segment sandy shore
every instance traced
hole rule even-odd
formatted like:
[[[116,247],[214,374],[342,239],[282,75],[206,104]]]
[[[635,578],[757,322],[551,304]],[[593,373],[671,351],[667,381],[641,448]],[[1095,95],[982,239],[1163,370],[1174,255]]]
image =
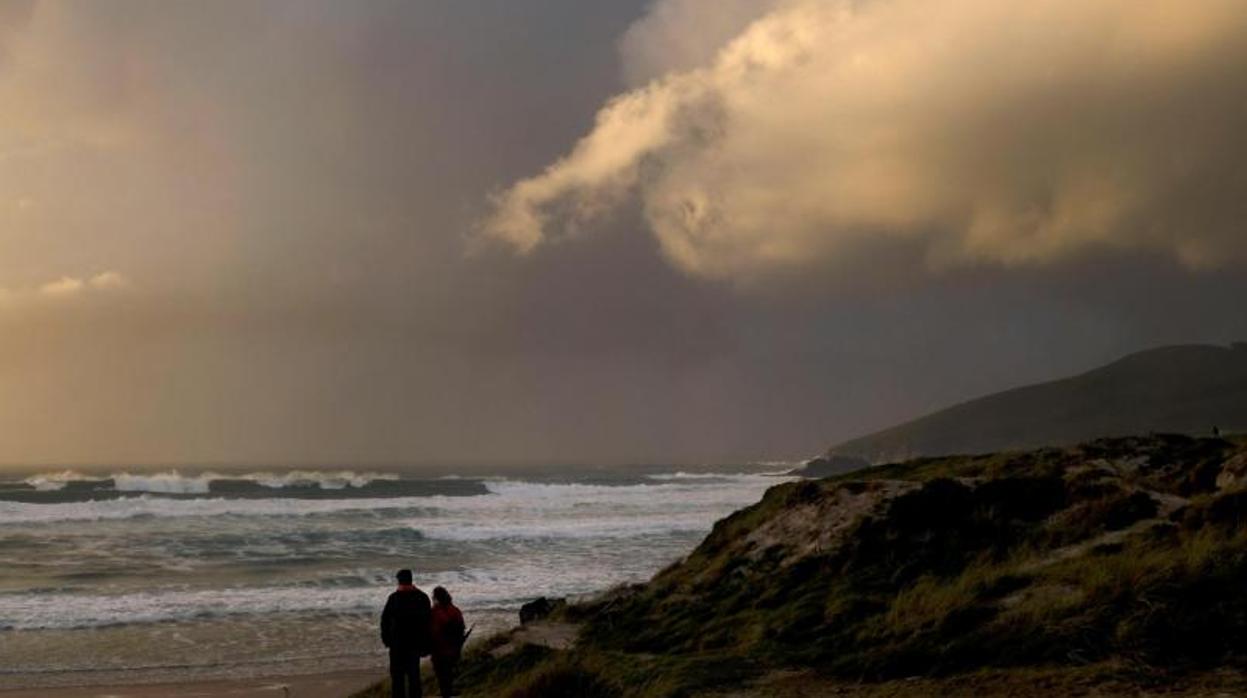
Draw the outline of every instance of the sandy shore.
[[[171,697],[226,698],[343,698],[382,679],[383,672],[373,670],[259,679],[200,681],[181,684],[146,684],[86,687],[65,687],[18,689],[0,689],[0,698],[45,698],[51,694],[63,698],[162,698]]]

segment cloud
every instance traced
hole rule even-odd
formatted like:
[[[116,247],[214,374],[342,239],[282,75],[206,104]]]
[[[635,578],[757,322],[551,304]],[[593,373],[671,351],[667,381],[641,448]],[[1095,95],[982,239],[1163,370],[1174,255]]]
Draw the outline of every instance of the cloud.
[[[783,0],[666,0],[653,3],[643,17],[635,22],[620,39],[619,44],[624,77],[631,85],[642,85],[671,72],[695,69],[709,62],[728,41],[737,36],[751,23],[779,6]]]
[[[105,271],[94,276],[89,279],[88,283],[92,288],[104,290],[126,288],[129,284],[128,279],[120,273],[115,271]]]
[[[106,293],[130,287],[130,280],[118,271],[107,270],[86,278],[64,276],[41,284],[34,288],[14,289],[0,287],[0,303],[8,305],[34,298],[65,299],[79,296],[85,293]]]
[[[75,295],[79,293],[86,287],[82,279],[65,276],[57,280],[46,283],[40,286],[38,290],[41,295],[53,297],[65,297]]]
[[[636,202],[669,261],[690,273],[710,278],[738,278],[780,269],[832,267],[865,247],[889,241],[916,246],[929,266],[976,264],[1037,266],[1105,249],[1167,254],[1194,268],[1242,261],[1247,249],[1241,222],[1247,218],[1247,176],[1241,167],[1247,148],[1241,125],[1247,116],[1247,5],[1238,0],[1041,0],[1025,4],[991,0],[798,0],[774,4],[727,42],[702,67],[686,68],[695,50],[672,43],[668,73],[605,104],[591,129],[562,159],[497,195],[481,232],[526,253],[549,241],[576,235],[625,202]],[[716,4],[670,0],[655,7],[624,43],[624,50],[643,51],[638,74],[658,72],[663,37],[713,14]]]

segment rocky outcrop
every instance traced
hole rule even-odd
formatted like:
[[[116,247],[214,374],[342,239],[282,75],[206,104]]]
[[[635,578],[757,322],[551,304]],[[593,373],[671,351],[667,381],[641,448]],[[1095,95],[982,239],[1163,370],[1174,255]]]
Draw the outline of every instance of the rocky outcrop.
[[[545,597],[540,597],[533,601],[522,605],[519,612],[520,624],[525,625],[535,621],[544,619],[548,617],[557,610],[566,606],[566,599],[558,598],[552,600]]]

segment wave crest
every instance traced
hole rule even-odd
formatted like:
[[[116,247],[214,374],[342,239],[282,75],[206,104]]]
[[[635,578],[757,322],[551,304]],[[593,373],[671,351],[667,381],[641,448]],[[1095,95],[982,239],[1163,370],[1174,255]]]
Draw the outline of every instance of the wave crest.
[[[358,472],[347,470],[324,471],[302,470],[283,472],[262,471],[247,473],[229,473],[207,472],[196,474],[184,474],[177,470],[149,473],[116,472],[108,475],[90,475],[70,470],[31,475],[20,482],[38,491],[59,491],[74,483],[96,483],[118,492],[129,492],[167,494],[208,494],[216,482],[240,482],[273,489],[292,487],[315,487],[324,490],[341,490],[349,488],[363,488],[377,481],[396,481],[400,477],[394,473]]]
[[[112,475],[113,489],[124,492],[143,492],[173,494],[205,494],[209,492],[211,482],[222,477],[210,473],[192,477],[184,476],[175,471],[163,473],[135,475],[127,473]]]
[[[72,470],[64,470],[58,472],[37,474],[26,478],[21,482],[32,487],[38,491],[58,491],[64,489],[70,482],[83,481],[102,481],[102,478],[95,478],[81,474]]]
[[[327,490],[340,490],[348,487],[357,488],[365,487],[375,481],[392,481],[400,479],[396,473],[358,473],[349,470],[333,471],[305,471],[301,470],[281,473],[255,473],[231,479],[251,480],[262,486],[278,489],[286,487],[314,486]]]

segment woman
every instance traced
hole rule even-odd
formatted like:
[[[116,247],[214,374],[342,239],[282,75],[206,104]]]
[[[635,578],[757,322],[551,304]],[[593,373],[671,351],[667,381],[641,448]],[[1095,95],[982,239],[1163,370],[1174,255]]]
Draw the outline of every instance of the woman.
[[[430,626],[432,638],[431,659],[442,697],[447,698],[453,695],[453,680],[465,638],[464,631],[465,627],[462,613],[452,602],[452,598],[445,588],[438,586],[433,591],[434,604],[432,609]]]

